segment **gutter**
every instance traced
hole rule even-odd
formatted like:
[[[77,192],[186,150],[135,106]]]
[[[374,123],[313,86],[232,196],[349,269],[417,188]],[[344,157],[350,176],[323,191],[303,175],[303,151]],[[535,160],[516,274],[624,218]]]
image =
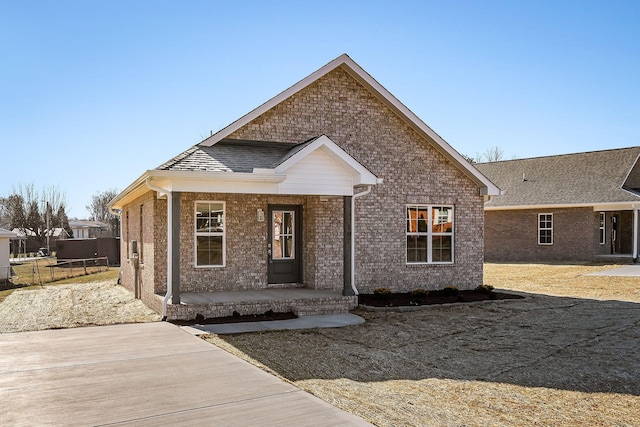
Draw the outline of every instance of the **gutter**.
[[[150,181],[152,177],[147,177],[144,184],[150,189],[157,192],[158,196],[165,195],[167,198],[167,290],[162,303],[162,321],[167,321],[167,307],[169,299],[172,297],[172,271],[171,252],[173,243],[172,240],[172,236],[170,224],[172,224],[172,201],[171,192],[165,189],[152,185]]]
[[[351,287],[355,296],[359,295],[359,291],[357,290],[355,282],[355,199],[359,197],[367,195],[371,192],[372,186],[368,185],[366,190],[362,192],[353,195],[351,202],[351,267]]]

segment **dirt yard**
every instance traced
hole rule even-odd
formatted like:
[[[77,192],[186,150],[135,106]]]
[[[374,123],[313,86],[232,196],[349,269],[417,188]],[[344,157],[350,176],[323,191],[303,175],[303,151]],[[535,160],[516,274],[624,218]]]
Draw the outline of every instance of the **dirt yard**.
[[[121,286],[116,285],[116,279],[106,281],[61,285],[47,285],[42,288],[15,290],[0,303],[0,333],[76,327],[81,326],[156,321],[160,320],[160,316],[149,309],[139,300],[134,299],[132,293]]]
[[[610,266],[538,265],[509,265],[487,264],[484,283],[528,294],[528,299],[445,306],[429,306],[414,312],[360,312],[367,323],[348,328],[244,334],[233,336],[207,336],[207,340],[277,375],[339,407],[381,426],[501,426],[524,425],[601,426],[637,426],[640,419],[640,364],[637,359],[640,346],[640,278],[583,276],[587,273],[614,268]],[[15,290],[0,305],[0,332],[6,332],[159,320],[159,316],[134,299],[130,292],[115,284],[115,280]]]
[[[583,276],[587,273],[612,268],[608,266],[536,265],[509,265],[487,264],[484,282],[499,288],[527,292],[528,299],[464,305],[431,307],[415,312],[360,312],[367,323],[349,328],[258,333],[229,336],[206,336],[207,340],[277,375],[339,407],[362,417],[379,426],[503,426],[522,425],[605,426],[637,426],[640,419],[640,366],[638,359],[640,340],[640,278]]]

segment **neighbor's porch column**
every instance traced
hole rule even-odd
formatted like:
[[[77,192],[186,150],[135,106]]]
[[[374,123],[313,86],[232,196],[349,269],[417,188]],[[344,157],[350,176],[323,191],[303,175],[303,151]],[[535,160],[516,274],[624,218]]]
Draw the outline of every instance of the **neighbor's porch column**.
[[[169,196],[171,199],[171,209],[170,224],[169,224],[171,236],[171,247],[169,248],[171,255],[171,278],[172,300],[172,304],[180,304],[180,224],[180,192],[171,192]]]
[[[353,230],[352,229],[352,196],[344,196],[343,199],[343,265],[343,290],[342,294],[345,296],[351,296],[355,295],[353,289],[351,280],[352,276],[352,255],[351,244],[352,238],[351,238]]]
[[[633,212],[633,244],[632,255],[634,262],[637,260],[638,256],[638,213],[638,209],[634,207]]]

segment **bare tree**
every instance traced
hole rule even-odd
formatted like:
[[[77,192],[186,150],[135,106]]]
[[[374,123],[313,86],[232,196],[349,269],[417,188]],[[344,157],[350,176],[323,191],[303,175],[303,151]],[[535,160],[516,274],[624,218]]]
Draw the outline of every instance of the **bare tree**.
[[[115,189],[109,189],[105,191],[96,193],[92,196],[90,204],[86,206],[86,208],[90,215],[90,220],[99,221],[109,224],[117,237],[119,232],[120,220],[119,216],[112,214],[109,209],[108,203],[117,196],[119,190]]]
[[[488,162],[493,162],[502,160],[504,153],[502,149],[497,146],[493,146],[485,151],[483,155],[484,159]]]

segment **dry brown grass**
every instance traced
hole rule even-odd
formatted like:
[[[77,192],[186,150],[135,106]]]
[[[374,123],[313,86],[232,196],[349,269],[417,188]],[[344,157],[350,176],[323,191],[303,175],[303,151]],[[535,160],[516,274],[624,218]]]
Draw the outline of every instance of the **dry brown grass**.
[[[638,425],[640,417],[640,366],[637,362],[640,334],[639,278],[597,277],[582,274],[612,267],[608,266],[532,265],[507,265],[487,264],[484,283],[532,294],[528,299],[465,305],[431,307],[415,312],[361,312],[366,324],[338,329],[270,332],[229,336],[206,336],[207,340],[277,375],[343,409],[358,415],[379,426],[463,426],[561,425],[572,426]]]
[[[588,276],[588,274],[620,267],[615,265],[577,265],[563,264],[557,265],[535,264],[485,264],[485,283],[501,288],[531,293],[559,296],[565,296],[603,300],[612,300],[640,302],[640,277]]]

